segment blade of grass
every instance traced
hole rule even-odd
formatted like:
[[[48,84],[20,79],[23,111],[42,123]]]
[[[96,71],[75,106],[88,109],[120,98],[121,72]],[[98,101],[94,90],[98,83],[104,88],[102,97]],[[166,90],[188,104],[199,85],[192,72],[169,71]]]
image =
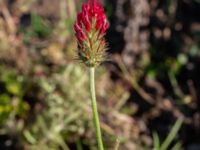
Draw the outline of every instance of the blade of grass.
[[[77,150],[83,150],[83,149],[80,139],[76,142],[76,144]]]
[[[153,132],[153,140],[154,146],[154,150],[160,150],[160,140],[158,134],[155,132]]]
[[[117,137],[115,145],[114,150],[118,150],[119,148],[119,146],[120,142],[118,138]]]
[[[182,144],[179,142],[177,143],[173,146],[171,150],[181,150],[181,148]]]
[[[179,119],[178,119],[172,128],[170,132],[165,140],[161,146],[160,150],[167,150],[171,143],[173,141],[177,134],[183,122],[183,119],[181,118]]]

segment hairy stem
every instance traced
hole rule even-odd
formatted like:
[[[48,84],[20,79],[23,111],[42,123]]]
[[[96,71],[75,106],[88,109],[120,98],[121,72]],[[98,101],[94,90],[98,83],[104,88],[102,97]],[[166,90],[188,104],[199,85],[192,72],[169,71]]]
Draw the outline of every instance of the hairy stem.
[[[95,87],[95,69],[94,67],[90,67],[90,88],[91,100],[92,104],[93,118],[95,128],[96,132],[97,141],[98,143],[99,150],[104,150],[103,145],[101,133],[101,131],[99,119],[98,113],[96,100]]]

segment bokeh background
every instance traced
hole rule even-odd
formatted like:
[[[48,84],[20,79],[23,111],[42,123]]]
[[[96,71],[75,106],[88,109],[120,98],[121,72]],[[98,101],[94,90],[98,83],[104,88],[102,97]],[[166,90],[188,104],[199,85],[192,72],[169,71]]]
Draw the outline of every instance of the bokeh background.
[[[148,150],[152,149],[159,150],[200,150],[200,0],[98,0],[104,6],[109,22],[109,27],[106,37],[109,45],[108,60],[96,69],[96,89],[104,144],[107,150],[113,150],[117,137],[120,142],[119,150]],[[77,44],[74,35],[73,24],[83,1],[79,0],[0,0],[0,150],[97,150],[90,105],[88,77],[87,68],[76,59]]]

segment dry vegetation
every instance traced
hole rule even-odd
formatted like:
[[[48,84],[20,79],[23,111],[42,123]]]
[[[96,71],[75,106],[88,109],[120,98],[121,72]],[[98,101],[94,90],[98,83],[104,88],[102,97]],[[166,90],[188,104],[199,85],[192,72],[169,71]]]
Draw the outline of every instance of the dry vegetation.
[[[116,139],[120,141],[120,150],[143,150],[147,149],[164,150],[200,150],[200,144],[200,70],[200,0],[101,0],[100,2],[104,5],[110,25],[106,38],[109,44],[109,59],[97,69],[96,85],[101,124],[105,146],[109,150],[113,149]],[[74,19],[81,5],[82,0],[0,0],[0,149],[7,150],[96,150],[94,130],[91,121],[91,112],[89,95],[88,74],[87,69],[76,60],[76,42],[73,30]]]

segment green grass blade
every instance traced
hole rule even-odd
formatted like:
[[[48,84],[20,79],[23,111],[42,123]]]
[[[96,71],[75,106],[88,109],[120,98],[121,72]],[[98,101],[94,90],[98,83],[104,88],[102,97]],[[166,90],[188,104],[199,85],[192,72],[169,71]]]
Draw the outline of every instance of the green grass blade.
[[[160,150],[167,150],[171,143],[173,141],[177,134],[182,124],[183,120],[181,117],[180,119],[178,119],[172,128],[170,132],[165,140],[161,146]]]
[[[153,140],[154,146],[154,150],[160,150],[160,140],[158,134],[155,132],[153,132]]]
[[[179,142],[177,143],[173,146],[171,150],[181,150],[182,144]]]

